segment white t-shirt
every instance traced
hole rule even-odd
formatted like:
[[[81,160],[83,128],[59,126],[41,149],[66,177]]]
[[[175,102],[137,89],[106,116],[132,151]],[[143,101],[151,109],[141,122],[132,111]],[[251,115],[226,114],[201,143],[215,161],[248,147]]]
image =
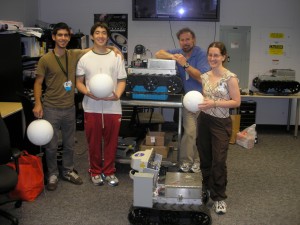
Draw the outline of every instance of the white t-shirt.
[[[110,51],[109,53],[103,54],[97,54],[91,50],[81,57],[77,65],[76,76],[80,76],[85,75],[85,85],[89,91],[89,82],[92,77],[97,74],[106,74],[112,77],[114,84],[114,91],[116,90],[117,84],[117,80],[123,79],[127,79],[127,74],[125,68],[124,62],[119,54],[116,56],[114,52]],[[120,100],[116,101],[105,101],[101,100],[97,101],[87,96],[84,96],[83,103],[83,108],[85,112],[99,113],[110,114],[122,114],[122,112]]]

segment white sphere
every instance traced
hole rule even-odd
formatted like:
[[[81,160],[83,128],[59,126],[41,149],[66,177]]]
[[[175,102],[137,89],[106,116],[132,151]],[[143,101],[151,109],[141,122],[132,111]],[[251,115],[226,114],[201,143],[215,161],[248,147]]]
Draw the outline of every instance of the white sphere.
[[[100,98],[102,98],[110,96],[112,94],[114,86],[112,78],[109,75],[105,74],[96,74],[90,79],[89,84],[89,88],[92,94],[97,97]]]
[[[198,104],[199,104],[203,103],[203,99],[204,99],[203,95],[198,91],[188,91],[190,92],[186,93],[183,99],[183,104],[186,109],[191,112],[195,112],[199,111]]]
[[[38,119],[30,123],[27,129],[27,136],[28,138],[31,142],[32,143],[39,146],[47,144],[50,142],[53,136],[53,132],[54,133],[52,125],[46,120],[42,119]]]

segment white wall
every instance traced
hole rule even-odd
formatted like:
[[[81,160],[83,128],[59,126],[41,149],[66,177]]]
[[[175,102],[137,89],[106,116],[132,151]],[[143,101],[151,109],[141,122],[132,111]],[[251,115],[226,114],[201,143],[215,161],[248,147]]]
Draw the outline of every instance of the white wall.
[[[105,13],[128,13],[129,17],[129,31],[128,40],[129,60],[130,62],[135,44],[142,44],[154,54],[158,50],[162,48],[166,49],[178,46],[175,34],[179,29],[185,26],[191,27],[196,32],[198,44],[205,49],[214,39],[218,40],[219,36],[219,25],[251,26],[251,43],[249,75],[249,87],[251,87],[252,79],[259,74],[263,74],[273,68],[294,69],[296,72],[297,80],[300,81],[300,65],[299,60],[300,50],[300,46],[299,42],[300,38],[300,4],[299,0],[253,0],[249,1],[233,0],[221,0],[221,17],[220,22],[216,23],[210,22],[184,22],[174,21],[170,22],[166,21],[155,22],[145,21],[132,21],[132,5],[131,0],[112,0],[108,1],[100,0],[90,0],[86,1],[80,0],[38,0],[39,4],[39,8],[38,19],[48,23],[55,23],[63,21],[69,24],[75,32],[79,30],[84,33],[89,34],[89,30],[93,23],[94,14]],[[285,124],[287,113],[287,101],[283,100],[279,100],[275,102],[271,101],[258,100],[259,110],[256,123],[261,124]],[[284,55],[275,57],[267,54],[267,48],[269,43],[268,34],[272,32],[279,32],[284,33],[286,37],[283,44],[287,48]],[[278,66],[273,64],[273,59],[279,60]],[[294,109],[292,115],[292,124],[294,124]],[[172,42],[172,33],[175,41],[176,42]],[[292,107],[295,108],[295,101]],[[272,113],[269,112],[271,108]]]
[[[34,26],[35,22],[38,17],[38,0],[0,0],[0,20],[5,20],[18,21],[23,22],[24,26]]]
[[[219,23],[207,22],[184,22],[174,21],[170,22],[166,21],[157,22],[143,21],[132,21],[131,4],[131,0],[113,0],[109,1],[99,0],[92,0],[84,2],[80,0],[70,0],[62,1],[54,0],[50,1],[44,0],[39,0],[40,4],[39,13],[39,19],[46,22],[53,23],[61,21],[65,21],[72,27],[74,31],[80,30],[85,33],[89,33],[89,29],[93,23],[93,15],[96,13],[128,13],[129,17],[129,33],[128,38],[129,62],[132,55],[135,44],[142,44],[154,54],[158,50],[162,48],[174,48],[174,45],[178,46],[175,34],[181,27],[189,26],[196,32],[198,44],[204,48],[213,41],[215,36],[217,40],[219,36],[219,25],[251,26],[251,41],[249,81],[249,87],[251,87],[252,79],[259,74],[263,74],[274,68],[287,68],[294,69],[297,73],[297,80],[300,81],[300,68],[299,61],[300,45],[296,42],[300,40],[300,27],[298,21],[300,20],[299,7],[300,4],[298,0],[289,0],[285,1],[277,0],[267,0],[263,1],[259,0],[246,1],[232,0],[221,1],[221,18]],[[287,101],[278,99],[275,103],[271,101],[259,100],[258,105],[259,111],[256,122],[259,124],[285,124],[287,115]],[[272,57],[267,54],[267,48],[270,41],[267,36],[271,32],[282,32],[286,34],[285,43],[287,49],[285,56]],[[279,60],[278,66],[273,64],[273,59]],[[294,109],[292,112],[292,125],[294,122]],[[172,32],[175,42],[172,42]],[[271,107],[272,113],[268,113]]]

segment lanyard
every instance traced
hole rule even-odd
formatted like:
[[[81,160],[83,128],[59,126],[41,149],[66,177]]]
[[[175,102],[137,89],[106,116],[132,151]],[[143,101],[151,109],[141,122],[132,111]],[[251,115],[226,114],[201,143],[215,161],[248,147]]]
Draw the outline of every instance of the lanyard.
[[[65,56],[66,60],[66,70],[64,69],[62,65],[60,60],[55,53],[53,49],[53,53],[55,57],[55,58],[59,65],[63,73],[66,75],[68,81],[68,55],[67,51],[65,52],[66,58]]]

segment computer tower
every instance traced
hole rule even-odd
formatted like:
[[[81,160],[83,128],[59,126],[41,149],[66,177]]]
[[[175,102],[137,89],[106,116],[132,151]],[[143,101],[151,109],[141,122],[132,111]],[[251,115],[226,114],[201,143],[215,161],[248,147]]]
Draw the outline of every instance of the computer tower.
[[[239,109],[239,113],[241,116],[240,125],[240,129],[241,131],[250,126],[256,123],[256,102],[254,101],[242,101]]]

